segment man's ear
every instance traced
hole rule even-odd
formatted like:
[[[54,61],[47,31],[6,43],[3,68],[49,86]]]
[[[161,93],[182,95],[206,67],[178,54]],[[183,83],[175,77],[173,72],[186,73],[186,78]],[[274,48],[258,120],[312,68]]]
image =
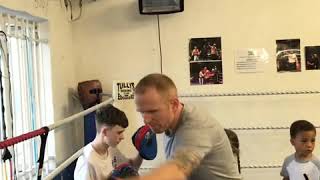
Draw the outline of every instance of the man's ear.
[[[177,110],[179,106],[180,103],[178,98],[176,97],[175,97],[171,99],[171,103],[174,109]]]

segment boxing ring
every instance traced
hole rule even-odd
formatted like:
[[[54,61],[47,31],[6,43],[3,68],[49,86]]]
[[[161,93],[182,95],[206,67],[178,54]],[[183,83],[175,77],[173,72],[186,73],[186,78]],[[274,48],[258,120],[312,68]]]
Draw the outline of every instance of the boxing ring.
[[[79,113],[73,115],[64,119],[60,120],[55,123],[30,132],[22,135],[5,140],[0,142],[0,149],[4,149],[8,147],[26,140],[39,136],[43,137],[47,135],[51,131],[76,120],[100,108],[114,102],[114,98],[111,98],[101,103],[91,107]],[[183,94],[178,97],[184,98],[202,97],[210,97],[233,96],[257,96],[280,95],[305,94],[320,94],[320,91],[285,91],[281,92],[267,92],[245,93],[228,93],[196,94]],[[79,150],[62,163],[54,170],[45,177],[43,179],[49,180],[54,178],[80,156],[83,152],[83,148]],[[287,130],[291,127],[285,126],[256,126],[254,127],[229,127],[229,129],[237,131],[241,131],[269,130]],[[250,164],[241,166],[242,169],[260,169],[275,168],[279,168],[282,166],[279,164],[264,164],[260,165],[254,164]],[[44,153],[40,154],[39,160],[38,175],[38,179],[42,179],[42,168]],[[42,138],[41,144],[40,151],[44,152],[45,143]],[[155,168],[142,167],[141,170],[149,171]],[[316,128],[320,128],[318,125]]]
[[[237,123],[231,122],[231,120],[236,120],[231,118],[230,122],[232,123],[228,123],[222,124],[225,128],[235,131],[240,137],[240,151],[243,156],[246,156],[241,164],[241,169],[253,170],[254,169],[278,169],[282,167],[282,162],[279,162],[271,158],[270,162],[256,161],[258,162],[248,160],[247,158],[250,153],[244,152],[248,146],[251,148],[247,143],[251,143],[248,141],[246,142],[250,136],[258,134],[256,137],[262,134],[272,135],[277,136],[287,136],[290,128],[290,124],[284,122],[282,123],[269,124],[257,123]],[[320,91],[316,90],[299,90],[295,91],[289,90],[284,90],[282,91],[266,91],[254,92],[250,91],[246,92],[238,92],[216,93],[187,93],[178,95],[183,99],[190,99],[190,102],[196,101],[193,99],[202,99],[198,101],[206,103],[212,101],[220,101],[216,103],[225,102],[227,98],[230,102],[234,102],[243,105],[243,99],[247,98],[249,102],[255,101],[259,97],[261,102],[267,99],[277,99],[283,97],[291,100],[291,98],[295,100],[295,97],[302,97],[296,99],[301,99],[305,97],[311,98],[312,97],[316,97],[315,99],[319,97]],[[216,111],[218,111],[224,108],[212,106],[212,104],[208,105],[201,105],[200,108],[208,108],[213,107],[213,109],[218,108],[220,109]],[[320,129],[319,123],[315,123],[315,128]],[[249,117],[249,112],[242,112],[243,115],[247,113]],[[227,109],[229,104],[223,107]],[[273,119],[277,115],[271,115]],[[233,99],[238,99],[235,101],[231,100]],[[207,100],[211,98],[213,100]],[[273,104],[278,101],[274,101]],[[220,121],[220,118],[216,119]],[[259,151],[255,154],[259,154]],[[241,144],[245,142],[245,144]]]

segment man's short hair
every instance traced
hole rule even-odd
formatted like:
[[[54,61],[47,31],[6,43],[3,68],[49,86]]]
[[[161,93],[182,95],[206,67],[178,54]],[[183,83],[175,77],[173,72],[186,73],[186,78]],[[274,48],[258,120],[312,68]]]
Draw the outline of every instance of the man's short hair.
[[[124,128],[127,128],[128,126],[128,121],[127,117],[124,112],[113,106],[113,105],[110,104],[106,106],[101,108],[96,111],[96,124],[97,130],[100,130],[101,126],[104,125],[113,127],[114,126],[118,125]]]
[[[313,124],[305,120],[298,120],[294,122],[293,122],[290,127],[290,134],[291,138],[295,138],[298,133],[306,131],[312,131],[316,132],[316,129]]]
[[[169,95],[170,91],[170,90],[174,90],[175,95],[177,90],[177,89],[173,81],[167,76],[163,74],[155,73],[151,74],[150,74],[142,78],[138,83],[135,88],[135,93],[138,94],[142,94],[149,88],[154,88],[162,95]]]

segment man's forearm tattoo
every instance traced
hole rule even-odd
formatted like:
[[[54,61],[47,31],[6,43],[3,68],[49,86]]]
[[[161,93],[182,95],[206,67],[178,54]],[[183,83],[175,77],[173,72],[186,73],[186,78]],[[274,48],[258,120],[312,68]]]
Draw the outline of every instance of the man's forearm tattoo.
[[[172,162],[181,170],[182,170],[185,175],[190,175],[193,170],[197,168],[200,164],[200,156],[195,151],[184,149],[186,150],[180,150],[176,151],[173,157]]]

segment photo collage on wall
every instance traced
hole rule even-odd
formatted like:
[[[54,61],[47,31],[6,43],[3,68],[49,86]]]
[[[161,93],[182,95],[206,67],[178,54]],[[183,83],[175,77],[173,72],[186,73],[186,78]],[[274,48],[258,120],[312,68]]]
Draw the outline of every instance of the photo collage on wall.
[[[209,38],[194,38],[190,39],[189,46],[189,53],[190,75],[190,85],[206,85],[223,84],[222,58],[221,43],[221,37],[211,37]]]

